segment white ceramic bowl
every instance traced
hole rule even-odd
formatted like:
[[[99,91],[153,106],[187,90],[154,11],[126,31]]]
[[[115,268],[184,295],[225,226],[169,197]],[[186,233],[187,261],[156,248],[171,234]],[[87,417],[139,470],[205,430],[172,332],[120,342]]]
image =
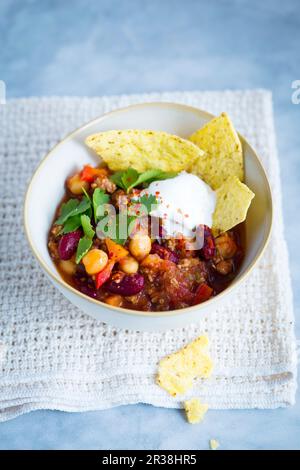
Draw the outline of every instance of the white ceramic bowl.
[[[245,164],[246,184],[256,193],[247,217],[246,228],[246,253],[240,271],[230,286],[217,296],[202,304],[184,309],[167,312],[142,312],[114,307],[87,297],[69,285],[62,279],[48,253],[47,244],[48,231],[54,216],[54,212],[64,193],[64,183],[66,178],[85,164],[97,164],[99,160],[97,156],[85,146],[84,141],[88,135],[101,131],[133,128],[159,130],[187,137],[213,117],[211,114],[185,105],[169,103],[147,103],[130,106],[104,115],[83,126],[69,135],[48,153],[34,173],[26,194],[24,212],[25,231],[32,250],[45,273],[53,283],[76,307],[95,318],[115,326],[135,330],[159,330],[183,326],[198,319],[205,312],[214,310],[217,304],[223,304],[235,292],[235,288],[244,281],[264,251],[270,234],[272,222],[272,201],[270,189],[265,172],[255,152],[244,138],[240,137],[243,145]]]

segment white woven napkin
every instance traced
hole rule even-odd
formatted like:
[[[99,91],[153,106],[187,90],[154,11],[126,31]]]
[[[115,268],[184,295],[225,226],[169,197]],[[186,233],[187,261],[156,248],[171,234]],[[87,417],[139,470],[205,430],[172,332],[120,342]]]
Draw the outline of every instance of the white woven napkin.
[[[0,107],[0,179],[1,183],[0,225],[0,344],[0,420],[5,420],[31,410],[44,408],[74,411],[102,409],[122,404],[144,402],[158,406],[179,407],[181,402],[170,397],[153,382],[157,361],[202,333],[208,333],[215,365],[213,377],[205,382],[198,381],[191,394],[199,396],[213,408],[272,408],[293,404],[296,386],[296,353],[293,322],[292,300],[286,244],[283,237],[283,225],[281,209],[281,193],[273,123],[271,93],[264,91],[170,93],[94,98],[38,98],[13,100]],[[227,110],[239,131],[246,136],[262,158],[272,185],[275,211],[273,236],[264,257],[227,307],[218,307],[216,314],[200,317],[198,325],[161,333],[136,333],[109,327],[86,316],[69,303],[46,279],[31,254],[24,236],[22,224],[22,207],[25,188],[36,165],[47,151],[68,132],[89,120],[111,109],[143,101],[169,101],[185,103],[216,113]]]

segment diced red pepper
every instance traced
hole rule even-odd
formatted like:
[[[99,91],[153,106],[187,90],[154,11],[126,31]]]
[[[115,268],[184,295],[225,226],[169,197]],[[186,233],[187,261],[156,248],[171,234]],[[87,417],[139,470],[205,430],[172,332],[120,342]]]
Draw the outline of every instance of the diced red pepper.
[[[95,279],[96,289],[99,289],[110,277],[115,263],[116,262],[111,260],[110,262],[109,260],[105,268],[97,274]]]
[[[107,176],[107,170],[103,168],[104,169],[98,168],[93,168],[93,167],[89,165],[85,165],[83,169],[80,174],[80,176],[81,180],[86,181],[90,183],[94,181],[94,179],[98,176]]]
[[[207,300],[211,297],[213,293],[213,289],[208,285],[204,283],[200,284],[202,285],[199,285],[196,291],[194,301],[194,305],[201,303]]]

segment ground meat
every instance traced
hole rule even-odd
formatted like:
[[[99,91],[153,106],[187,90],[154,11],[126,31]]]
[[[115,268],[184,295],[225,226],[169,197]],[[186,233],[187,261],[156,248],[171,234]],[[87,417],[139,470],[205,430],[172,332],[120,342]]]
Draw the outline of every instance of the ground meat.
[[[62,229],[63,226],[61,225],[53,225],[50,231],[50,234],[54,236],[52,237],[57,237]]]
[[[48,240],[48,247],[50,255],[52,259],[57,261],[61,259],[58,253],[58,249],[59,235],[61,231],[62,227],[62,225],[53,225],[50,230]]]
[[[122,201],[123,206],[128,204],[128,197],[123,189],[117,189],[112,195],[112,203],[118,210]]]
[[[138,309],[136,310],[150,311],[151,309],[151,301],[145,290],[144,290],[139,293],[131,296],[125,297],[125,299],[129,304],[129,308]]]
[[[58,251],[58,244],[56,240],[55,242],[55,239],[50,237],[48,243],[48,247],[50,254],[51,258],[56,261],[60,260],[59,254]]]
[[[233,263],[231,259],[229,260],[223,260],[217,263],[215,268],[219,274],[226,275],[233,271]]]
[[[181,236],[182,237],[167,239],[165,243],[167,247],[168,248],[176,253],[181,259],[192,258],[197,256],[197,252],[193,249],[189,249],[189,245],[191,244],[191,240],[185,237]]]
[[[204,262],[196,258],[187,258],[180,261],[178,265],[168,260],[164,260],[155,255],[148,255],[149,262],[142,264],[141,268],[145,277],[146,283],[144,290],[149,296],[153,305],[155,310],[168,310],[174,308],[182,308],[190,305],[193,301],[195,291],[198,285],[206,281],[208,274]]]
[[[104,239],[95,238],[93,241],[92,249],[93,248],[100,249],[106,252],[108,252],[106,244]]]
[[[102,177],[97,177],[94,182],[94,183],[91,184],[92,189],[98,188],[102,189],[107,192],[111,194],[115,192],[116,190],[116,185],[106,176],[100,176]]]

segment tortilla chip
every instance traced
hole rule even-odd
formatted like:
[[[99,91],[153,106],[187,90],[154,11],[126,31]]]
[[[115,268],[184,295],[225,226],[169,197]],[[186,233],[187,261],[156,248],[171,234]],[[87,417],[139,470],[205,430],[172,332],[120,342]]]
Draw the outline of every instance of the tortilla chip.
[[[208,405],[206,404],[202,404],[198,398],[193,398],[184,402],[184,408],[186,412],[187,419],[189,423],[194,424],[201,422],[203,420],[204,416],[208,409]]]
[[[131,167],[135,169],[139,172],[143,172],[149,169],[160,169],[164,171],[173,171],[177,172],[190,169],[194,162],[198,159],[203,156],[204,152],[191,142],[174,135],[163,132],[159,132],[147,130],[113,130],[92,135],[87,138],[85,142],[91,148],[100,156],[112,171],[125,170]]]
[[[212,230],[214,235],[218,235],[218,234],[229,230],[246,219],[248,209],[255,195],[250,189],[235,176],[226,179],[228,180],[216,191],[217,198],[216,207],[213,216]]]
[[[211,450],[215,450],[220,446],[219,442],[215,439],[211,439],[210,442],[210,448]]]
[[[229,176],[235,176],[242,181],[244,180],[243,157],[242,145],[230,119],[226,113],[222,113],[219,117],[214,118],[203,127],[190,136],[190,140],[202,149],[205,153],[204,157],[198,159],[193,166],[192,172],[199,176],[214,189],[219,188],[226,180]]]
[[[193,386],[194,379],[198,377],[206,378],[210,376],[213,367],[211,359],[206,353],[206,349],[208,345],[208,338],[205,336],[201,336],[180,350],[164,358],[160,361],[157,379],[157,383],[170,394],[175,397],[178,394],[183,394]]]

